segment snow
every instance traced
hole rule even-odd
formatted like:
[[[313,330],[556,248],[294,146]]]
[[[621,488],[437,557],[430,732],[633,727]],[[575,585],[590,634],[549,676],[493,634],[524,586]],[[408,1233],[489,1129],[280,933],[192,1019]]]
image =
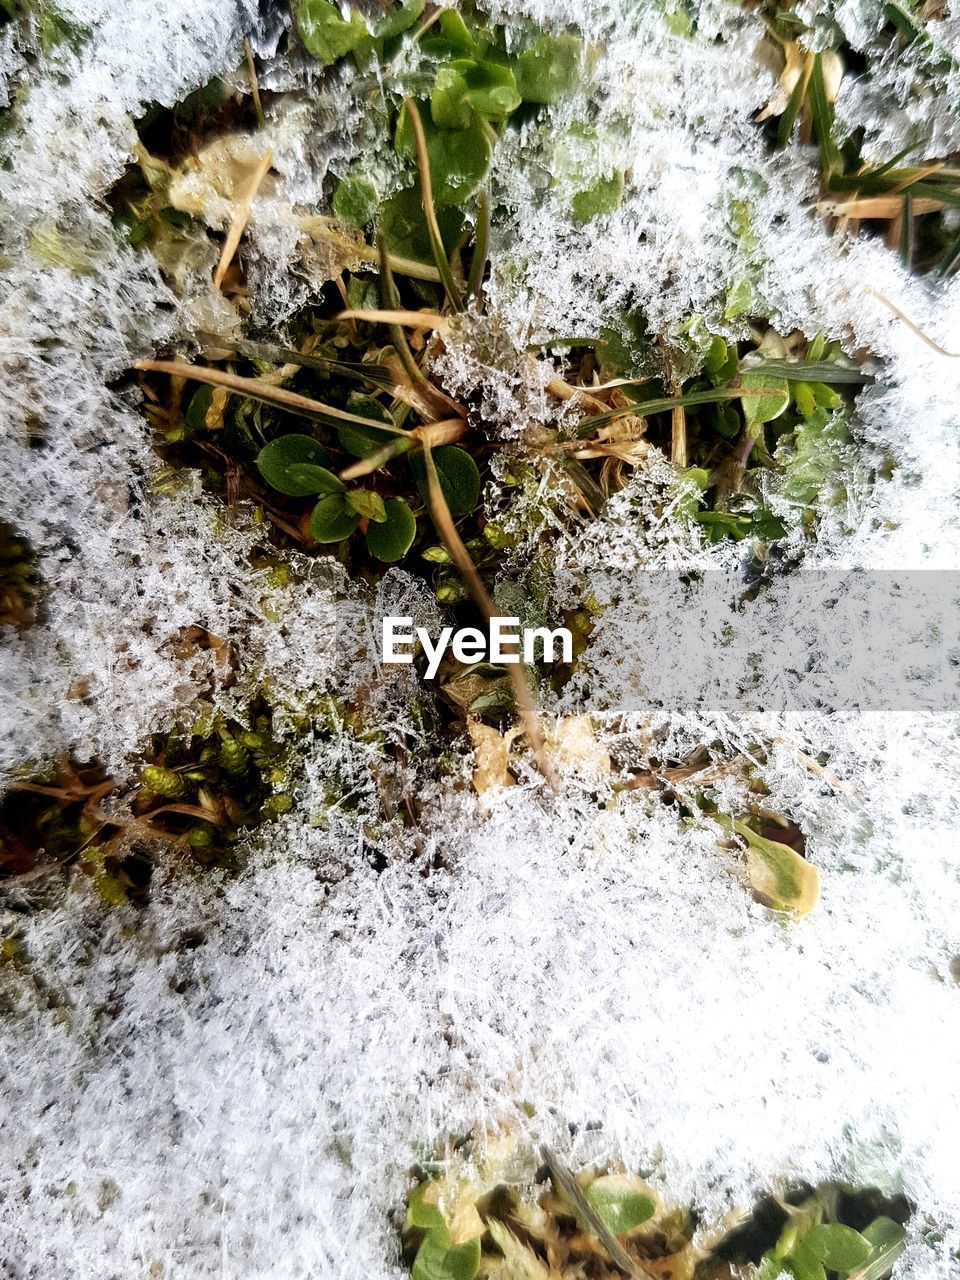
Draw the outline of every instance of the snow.
[[[2,644],[2,768],[34,772],[68,750],[128,777],[142,740],[211,704],[238,715],[254,690],[266,686],[290,744],[294,811],[252,838],[242,874],[195,877],[162,862],[146,910],[103,908],[83,879],[31,912],[14,895],[2,923],[18,947],[2,971],[2,1267],[9,1276],[398,1276],[396,1224],[411,1164],[450,1134],[505,1125],[578,1158],[623,1157],[711,1219],[788,1180],[838,1177],[904,1191],[917,1205],[901,1280],[946,1280],[960,1242],[956,1123],[960,1099],[956,958],[960,953],[956,711],[866,698],[862,707],[730,709],[705,698],[651,706],[650,619],[636,585],[640,572],[737,571],[739,551],[703,545],[669,502],[675,480],[665,463],[643,472],[578,536],[550,517],[552,603],[577,603],[587,591],[608,608],[578,677],[545,712],[590,715],[617,759],[682,758],[704,743],[726,760],[751,759],[770,792],[766,804],[801,823],[824,893],[812,915],[787,926],[751,900],[740,864],[709,821],[691,827],[658,798],[570,775],[556,797],[531,775],[480,810],[465,788],[467,753],[435,765],[428,696],[411,667],[380,668],[377,619],[388,613],[435,626],[438,611],[426,588],[399,568],[368,593],[322,561],[297,559],[283,588],[251,561],[261,535],[248,510],[226,515],[190,475],[163,485],[128,375],[131,362],[188,334],[205,297],[174,298],[148,257],[117,246],[101,199],[133,150],[132,116],[149,100],[173,103],[216,73],[230,74],[252,13],[242,6],[133,0],[122,7],[89,1],[69,9],[93,34],[80,52],[31,69],[8,168],[0,170],[3,231],[1,514],[36,548],[47,593],[42,623]],[[494,240],[493,323],[472,319],[443,366],[450,390],[481,388],[492,437],[516,441],[526,423],[563,419],[522,349],[544,333],[589,334],[617,308],[641,308],[667,334],[697,311],[716,332],[743,332],[743,317],[723,317],[729,285],[743,277],[779,331],[825,332],[873,355],[879,380],[859,395],[844,509],[824,512],[820,542],[805,563],[822,572],[958,568],[958,370],[895,317],[884,297],[948,350],[960,349],[960,284],[912,279],[879,242],[832,240],[810,212],[815,157],[799,148],[771,158],[750,121],[773,82],[752,57],[760,20],[707,4],[695,40],[669,35],[655,5],[622,12],[611,3],[596,9],[605,52],[583,94],[603,92],[603,120],[632,173],[623,210],[587,228],[571,222],[564,193],[539,189],[518,158],[550,144],[535,128],[499,151],[495,181],[506,215]],[[357,116],[348,83],[342,109],[276,115],[264,143],[278,146],[279,193],[254,211],[257,323],[282,322],[304,293],[286,282],[297,245],[283,223],[283,200],[317,206],[327,166],[348,157]],[[663,617],[681,637],[677,666],[701,648],[689,610],[706,630],[716,615],[671,584]],[[175,638],[197,624],[235,646],[240,671],[227,688],[208,651],[185,655]],[[36,230],[51,224],[88,264],[78,273],[38,253]],[[925,97],[908,108],[935,137],[949,135],[951,101]],[[366,736],[344,724],[336,701],[371,689]],[[835,10],[845,29],[869,32],[881,6],[861,0]],[[775,640],[787,601],[754,613],[753,645]],[[745,245],[725,214],[731,193],[748,201],[754,238]],[[713,783],[721,809],[744,802],[747,783],[733,771]],[[509,9],[562,24],[577,7],[542,1]],[[904,126],[872,106],[871,135],[886,147]],[[422,821],[412,830],[383,794],[417,796]],[[864,480],[879,459],[894,459],[884,481]],[[268,73],[294,83],[310,69],[275,67]],[[403,764],[385,765],[383,741],[401,746]],[[277,24],[263,18],[258,39],[269,49]],[[558,113],[556,128],[577,118],[583,100]]]

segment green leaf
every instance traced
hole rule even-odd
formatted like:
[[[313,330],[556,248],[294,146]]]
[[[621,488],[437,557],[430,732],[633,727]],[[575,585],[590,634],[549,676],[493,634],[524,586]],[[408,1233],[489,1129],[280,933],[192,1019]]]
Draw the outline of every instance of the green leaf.
[[[474,1280],[479,1268],[481,1251],[479,1238],[456,1246],[451,1246],[446,1232],[430,1231],[421,1244],[412,1267],[412,1280]]]
[[[374,184],[364,177],[349,175],[340,180],[333,197],[332,205],[334,214],[343,221],[364,228],[374,219],[378,205],[378,193]]]
[[[470,128],[474,112],[487,119],[503,120],[519,106],[521,101],[512,70],[507,66],[490,61],[478,62],[471,59],[456,59],[442,66],[437,74],[431,95],[431,116],[434,123],[443,128],[460,130]]]
[[[374,27],[374,36],[379,39],[391,39],[409,29],[421,15],[426,5],[426,0],[404,0],[399,7],[376,23]]]
[[[208,385],[199,387],[191,398],[185,414],[185,420],[188,426],[194,431],[203,430],[206,426],[206,414],[211,404],[213,392],[213,387]]]
[[[462,206],[476,191],[486,176],[492,152],[492,143],[484,126],[478,120],[467,128],[448,129],[437,127],[429,114],[421,111],[435,204],[439,209],[449,206]],[[413,133],[406,110],[400,110],[395,136],[395,147],[399,155],[408,160],[415,160],[415,147]],[[397,251],[391,239],[391,247]]]
[[[455,446],[443,446],[432,450],[441,490],[455,520],[470,513],[476,506],[479,496],[480,480],[479,471],[472,457],[465,451]],[[427,497],[426,470],[421,454],[409,458],[417,486],[425,501]]]
[[[344,20],[338,6],[329,0],[300,0],[296,13],[297,30],[306,49],[325,66],[330,65],[356,48],[370,36],[363,17],[351,9],[349,20]]]
[[[433,264],[433,257],[423,212],[420,185],[418,181],[415,186],[400,192],[381,204],[379,222],[380,229],[393,254]],[[452,207],[437,209],[437,216],[444,245],[448,252],[455,246],[463,228],[463,216],[459,209]]]
[[[599,179],[589,187],[576,193],[571,199],[571,207],[576,220],[583,223],[587,222],[596,217],[612,213],[620,206],[624,188],[623,174],[618,171],[611,176]]]
[[[575,89],[580,71],[582,44],[578,37],[571,35],[558,36],[539,35],[518,58],[515,71],[517,86],[523,101],[539,104],[551,104]]]
[[[888,1217],[878,1217],[863,1230],[863,1236],[871,1245],[871,1254],[866,1263],[851,1276],[850,1280],[881,1280],[892,1268],[894,1263],[904,1248],[906,1232],[902,1226]]]
[[[384,502],[385,516],[384,522],[368,526],[366,537],[368,549],[375,558],[386,563],[398,562],[409,550],[416,535],[416,520],[407,503],[401,498],[393,498]]]
[[[293,434],[276,438],[260,450],[255,463],[262,476],[271,487],[288,496],[301,497],[340,491],[344,487],[337,477],[323,465],[330,459],[327,451],[312,436]]]
[[[738,365],[738,358],[735,346],[728,346],[722,337],[713,337],[709,348],[704,359],[704,369],[716,385],[728,383],[735,373]]]
[[[755,439],[760,436],[763,424],[775,419],[785,411],[789,402],[788,388],[786,380],[763,373],[748,373],[741,376],[741,388],[749,390],[756,389],[768,390],[770,394],[748,396],[743,398],[742,405],[747,434]]]
[[[380,430],[373,424],[380,422],[393,426],[393,419],[388,411],[374,398],[354,393],[349,398],[347,404],[348,411],[360,417],[368,418],[372,421],[370,428],[357,424],[348,424],[338,428],[338,437],[343,448],[354,457],[365,458],[371,456],[388,443],[397,438],[395,432]]]
[[[801,417],[810,418],[816,410],[817,406],[813,391],[809,384],[805,382],[795,382],[793,386],[793,396],[797,410]]]
[[[608,1175],[596,1178],[585,1190],[586,1198],[606,1226],[617,1236],[625,1235],[654,1216],[656,1205],[645,1185],[637,1178],[626,1175]]]
[[[824,1266],[845,1276],[868,1261],[872,1252],[871,1242],[860,1233],[845,1225],[838,1223],[813,1225],[804,1235],[803,1244]]]
[[[452,8],[442,10],[438,21],[439,37],[429,38],[423,42],[423,48],[430,53],[438,53],[442,56],[472,56],[476,50],[477,42],[462,16],[457,10]]]
[[[360,516],[348,507],[345,495],[341,493],[333,493],[319,500],[314,508],[310,520],[310,534],[318,543],[329,543],[341,541],[352,534],[359,522]]]
[[[827,1280],[823,1264],[813,1251],[811,1251],[804,1238],[797,1242],[788,1260],[788,1266],[796,1280]]]
[[[446,1231],[445,1221],[439,1209],[432,1199],[427,1199],[427,1195],[436,1184],[427,1180],[416,1188],[409,1197],[404,1230],[417,1229],[431,1232],[438,1231],[442,1233]]]
[[[325,66],[330,65],[370,43],[371,37],[370,29],[363,15],[359,10],[347,6],[347,18],[343,17],[340,4],[333,0],[300,0],[297,16],[297,29],[307,50]]]
[[[360,516],[376,523],[383,523],[388,519],[383,500],[380,495],[371,490],[361,489],[347,491],[346,498],[347,505]]]

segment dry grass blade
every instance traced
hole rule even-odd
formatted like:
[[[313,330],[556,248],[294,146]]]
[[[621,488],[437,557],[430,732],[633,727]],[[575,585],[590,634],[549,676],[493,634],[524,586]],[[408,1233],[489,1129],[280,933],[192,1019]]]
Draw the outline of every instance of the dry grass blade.
[[[605,1247],[614,1265],[629,1277],[649,1276],[655,1280],[654,1273],[629,1256],[623,1247],[599,1216],[584,1194],[573,1175],[559,1160],[551,1149],[543,1146],[541,1152],[557,1191],[568,1201]]]
[[[341,312],[334,318],[339,321],[357,320],[388,325],[402,325],[406,327],[427,331],[445,331],[449,326],[449,319],[437,313],[420,311],[369,309],[348,309]]]
[[[230,224],[219,261],[213,277],[214,288],[219,289],[236,252],[250,216],[252,205],[261,184],[272,164],[273,153],[269,149],[261,158],[249,181],[248,185],[236,207]]]
[[[475,602],[488,622],[499,615],[457,530],[441,488],[429,440],[423,439],[423,450],[428,492],[428,504],[432,520],[443,543],[462,576]],[[545,739],[523,664],[518,662],[506,664],[519,716],[539,770],[552,788],[556,789],[556,777],[546,752]]]
[[[467,433],[467,426],[461,418],[454,418],[425,424],[388,443],[371,455],[350,465],[340,473],[340,479],[346,482],[358,479],[379,469],[393,458],[408,450],[414,442],[421,448],[425,442],[432,447],[453,443],[462,438]]]
[[[898,216],[902,209],[902,197],[893,195],[884,195],[840,200],[826,200],[819,202],[816,207],[819,213],[827,217],[885,220],[892,219]],[[941,211],[945,206],[943,202],[932,198],[917,198],[912,202],[915,215]]]
[[[156,372],[225,388],[229,391],[284,408],[293,413],[329,421],[335,425],[344,422],[370,427],[370,419],[344,411],[279,387],[275,387],[260,379],[248,378],[205,367],[170,361],[147,361],[138,362],[134,367],[145,372]],[[408,433],[397,427],[377,422],[378,430],[406,436]]]
[[[248,38],[244,38],[243,43],[247,73],[259,129],[263,129],[266,123],[259,91],[259,87],[252,49]]]
[[[960,352],[952,352],[947,350],[934,341],[901,310],[891,301],[882,294],[866,286],[866,292],[883,304],[927,346],[942,356],[949,358],[960,358]]]

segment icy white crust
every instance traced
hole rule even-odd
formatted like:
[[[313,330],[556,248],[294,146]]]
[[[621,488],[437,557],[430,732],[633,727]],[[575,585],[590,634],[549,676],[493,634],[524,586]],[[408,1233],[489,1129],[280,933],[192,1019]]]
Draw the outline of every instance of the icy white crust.
[[[288,721],[325,691],[371,687],[384,734],[402,738],[425,817],[419,833],[379,817],[376,739],[356,740],[342,726],[298,743],[295,811],[267,831],[238,880],[157,875],[149,909],[105,912],[79,884],[54,909],[11,917],[29,965],[5,978],[14,1005],[2,1028],[2,1269],[13,1276],[386,1277],[400,1274],[390,1213],[401,1203],[409,1164],[447,1134],[505,1122],[578,1158],[615,1156],[656,1169],[671,1193],[715,1215],[786,1178],[844,1177],[904,1189],[918,1204],[913,1240],[897,1274],[917,1280],[950,1275],[949,1249],[960,1246],[955,1120],[960,1108],[959,991],[950,964],[960,952],[956,727],[949,717],[881,714],[727,717],[637,710],[630,643],[597,645],[559,711],[589,713],[620,757],[768,743],[769,804],[803,823],[824,899],[804,922],[787,927],[751,901],[738,860],[636,791],[605,808],[604,783],[570,776],[555,799],[533,781],[492,799],[486,820],[462,794],[427,782],[433,747],[419,720],[413,668],[378,672],[376,617],[389,613],[435,628],[438,614],[427,593],[399,569],[367,600],[315,562],[280,592],[246,563],[256,533],[246,513],[228,518],[188,480],[174,495],[151,483],[157,464],[130,391],[113,386],[129,364],[219,307],[201,271],[189,300],[177,304],[146,257],[117,247],[101,199],[134,145],[131,117],[150,99],[170,104],[233,63],[250,12],[215,0],[78,3],[71,9],[94,33],[77,57],[26,72],[7,36],[7,71],[30,79],[8,171],[0,169],[3,239],[1,514],[36,547],[49,591],[43,624],[3,641],[3,767],[35,766],[68,748],[123,775],[140,742],[209,691],[228,710],[265,682]],[[842,250],[803,209],[815,186],[811,155],[765,156],[750,118],[773,88],[749,57],[762,28],[725,7],[705,6],[700,38],[672,37],[653,6],[628,18],[598,6],[606,54],[596,79],[632,177],[623,211],[603,224],[573,227],[560,196],[531,185],[507,144],[498,155],[498,196],[512,211],[495,244],[494,331],[503,359],[467,332],[444,364],[450,390],[482,388],[493,433],[557,416],[537,368],[515,357],[543,332],[590,333],[619,305],[640,306],[665,331],[696,310],[719,327],[724,289],[745,267],[720,214],[728,191],[751,192],[760,298],[774,323],[865,345],[885,361],[881,381],[862,394],[845,510],[824,512],[818,560],[829,567],[958,565],[958,369],[907,331],[865,287],[887,296],[948,349],[960,348],[960,285],[912,281],[876,241]],[[584,535],[557,543],[554,597],[628,608],[636,567],[726,564],[730,550],[701,547],[659,499],[673,481],[664,471],[636,479]],[[356,117],[346,85],[335,139],[308,113],[270,125],[282,184],[307,206]],[[292,248],[280,198],[253,209],[250,251],[259,313],[283,318],[304,294],[288,270]],[[238,685],[222,690],[206,655],[178,657],[170,640],[196,623],[235,644],[242,661]],[[46,264],[35,253],[37,227],[51,222],[85,252],[88,274]],[[908,107],[932,130],[948,129],[957,95],[952,84]],[[889,482],[867,487],[868,462],[886,454],[900,463]],[[841,19],[872,29],[879,4],[839,5]],[[899,125],[875,118],[870,132],[897,149]],[[826,749],[838,789],[804,761]],[[600,1121],[600,1132],[572,1141],[567,1123]],[[536,15],[565,21],[573,8],[541,4]],[[720,802],[736,803],[735,785],[717,783]],[[278,83],[309,74],[275,67]]]

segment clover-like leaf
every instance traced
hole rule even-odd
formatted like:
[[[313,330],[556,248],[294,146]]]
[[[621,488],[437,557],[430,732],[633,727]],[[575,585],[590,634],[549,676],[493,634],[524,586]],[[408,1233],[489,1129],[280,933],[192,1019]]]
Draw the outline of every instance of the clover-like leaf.
[[[425,1181],[412,1191],[409,1197],[404,1230],[415,1229],[427,1231],[446,1231],[445,1221],[436,1203],[437,1191],[437,1182]]]
[[[437,74],[431,95],[431,115],[434,123],[444,128],[462,130],[470,127],[474,112],[486,119],[503,120],[520,105],[521,99],[512,70],[508,66],[490,61],[477,62],[471,59],[456,59],[442,66]]]
[[[628,1175],[614,1175],[599,1176],[586,1188],[585,1193],[587,1199],[602,1221],[615,1236],[626,1235],[653,1217],[656,1210],[656,1203],[646,1185],[638,1178]]]
[[[472,457],[464,450],[452,445],[440,447],[432,451],[440,486],[452,516],[458,519],[470,513],[476,506],[479,496],[480,480],[479,471]],[[416,454],[410,460],[416,483],[425,501],[427,497],[426,470],[422,455]]]
[[[403,558],[410,549],[416,534],[416,520],[410,508],[403,498],[392,498],[383,503],[385,517],[383,522],[370,524],[367,529],[366,538],[368,549],[375,558],[386,563],[393,563]]]
[[[377,22],[374,27],[374,36],[379,39],[390,39],[401,34],[414,24],[421,15],[426,5],[426,0],[404,0],[398,7]]]
[[[338,5],[328,0],[300,0],[296,13],[297,30],[306,49],[324,65],[330,65],[352,51],[369,38],[369,32],[361,14],[351,9],[349,19],[345,20]]]
[[[746,840],[748,847],[747,858],[748,874],[751,886],[776,909],[790,911],[799,917],[808,914],[820,898],[820,875],[816,868],[788,845],[762,837],[741,821],[733,820],[732,828]]]
[[[518,59],[515,70],[516,84],[523,101],[539,104],[550,104],[573,91],[577,83],[582,50],[581,40],[573,35],[552,36],[544,34],[536,37]]]
[[[760,436],[764,424],[780,416],[787,408],[789,401],[788,385],[785,379],[773,377],[765,373],[748,373],[741,376],[741,389],[763,392],[744,397],[742,402],[747,434],[755,439]]]
[[[424,220],[419,181],[414,187],[405,189],[381,203],[379,213],[379,228],[392,252],[397,255],[432,263],[433,255]],[[461,210],[448,206],[436,210],[442,240],[449,254],[463,231],[464,220]]]
[[[383,499],[374,491],[363,489],[354,489],[346,493],[346,501],[348,506],[360,516],[376,523],[382,523],[388,520]]]
[[[320,499],[314,508],[310,520],[310,533],[314,540],[320,543],[329,543],[341,541],[352,534],[358,525],[360,518],[356,511],[349,507],[344,493],[332,493]]]
[[[478,41],[461,14],[454,8],[441,10],[434,33],[429,34],[421,43],[422,50],[428,55],[441,58],[453,56],[455,57],[474,56],[478,48]]]
[[[312,437],[299,434],[280,436],[266,445],[258,454],[256,464],[262,476],[271,487],[288,496],[300,497],[339,492],[344,488],[343,484],[324,464],[329,461],[329,453]]]

